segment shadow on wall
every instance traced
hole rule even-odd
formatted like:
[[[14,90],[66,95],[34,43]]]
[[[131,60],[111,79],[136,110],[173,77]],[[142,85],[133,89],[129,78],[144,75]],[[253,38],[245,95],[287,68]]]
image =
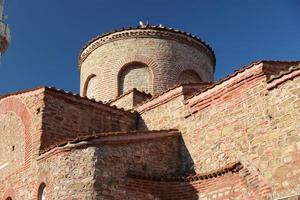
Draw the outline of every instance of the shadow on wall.
[[[128,197],[136,199],[148,199],[171,200],[180,200],[184,199],[189,200],[199,200],[199,191],[192,182],[185,180],[186,177],[190,177],[196,175],[194,168],[194,163],[190,154],[182,138],[178,140],[179,149],[177,158],[175,157],[173,158],[178,160],[179,165],[180,163],[179,170],[174,174],[167,174],[156,176],[149,174],[141,173],[137,171],[128,170],[126,177],[126,184],[125,186]]]
[[[151,196],[158,199],[165,200],[171,200],[182,199],[195,200],[199,199],[199,192],[191,182],[181,180],[181,178],[186,177],[197,175],[194,168],[194,162],[183,139],[181,137],[178,141],[178,155],[173,159],[178,159],[179,166],[177,172],[172,174],[167,174],[156,176],[151,175],[151,168],[149,174],[141,173],[137,171],[129,170],[127,172],[126,184],[126,188],[128,195],[133,197],[137,199],[147,199]],[[148,130],[150,129],[142,118],[138,116],[137,129],[142,130]]]
[[[181,164],[180,169],[180,170],[177,175],[180,176],[185,176],[192,175],[196,174],[194,167],[194,162],[187,148],[183,139],[181,138],[178,145],[179,145],[179,153],[178,157],[179,159],[179,163]],[[149,129],[144,120],[139,116],[138,116],[136,128],[140,130],[149,130]]]

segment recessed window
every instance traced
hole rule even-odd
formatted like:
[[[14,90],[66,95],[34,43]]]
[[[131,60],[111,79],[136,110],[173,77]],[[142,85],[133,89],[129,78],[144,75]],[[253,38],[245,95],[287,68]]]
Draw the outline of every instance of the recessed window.
[[[38,200],[46,200],[47,195],[46,188],[46,184],[44,183],[42,183],[39,188],[38,191]]]
[[[151,88],[152,84],[151,82],[152,78],[151,73],[149,67],[144,64],[140,63],[133,63],[128,65],[120,72],[119,77],[119,95],[120,95],[134,88],[144,92],[151,93]]]
[[[194,83],[198,83],[201,82],[201,78],[200,77],[195,71],[191,70],[186,70],[182,72],[179,77],[179,83],[182,84]]]
[[[86,81],[84,87],[84,93],[83,95],[91,99],[91,98],[95,98],[95,95],[99,89],[100,85],[99,85],[97,80],[96,75],[93,74],[89,76]]]

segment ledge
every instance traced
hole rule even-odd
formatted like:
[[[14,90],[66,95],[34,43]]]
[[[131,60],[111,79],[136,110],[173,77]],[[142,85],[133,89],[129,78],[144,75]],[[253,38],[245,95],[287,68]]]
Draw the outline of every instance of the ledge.
[[[94,133],[89,136],[82,136],[78,135],[77,138],[71,140],[67,140],[60,143],[52,146],[46,149],[41,150],[40,153],[41,154],[39,159],[43,158],[43,155],[47,155],[56,151],[67,150],[81,147],[97,145],[102,144],[117,144],[132,143],[144,141],[162,139],[172,137],[178,137],[182,134],[176,129],[171,129],[169,130],[161,130],[143,131],[139,131],[117,132]]]

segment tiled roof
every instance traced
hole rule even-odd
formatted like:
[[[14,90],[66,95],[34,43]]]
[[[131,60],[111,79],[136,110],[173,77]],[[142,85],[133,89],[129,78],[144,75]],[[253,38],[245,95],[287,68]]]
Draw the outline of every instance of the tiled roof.
[[[199,83],[188,83],[180,84],[176,84],[171,87],[170,87],[166,90],[158,94],[154,95],[150,98],[140,103],[137,107],[153,100],[169,92],[170,91],[180,87],[190,86],[197,85],[207,85],[207,87],[208,87],[214,83],[212,82],[201,82]],[[200,91],[201,91],[205,89],[200,89]]]
[[[98,101],[94,99],[90,99],[86,97],[80,96],[79,94],[71,92],[72,91],[67,91],[53,87],[54,86],[40,86],[34,88],[22,90],[10,93],[4,94],[5,95],[0,95],[0,100],[7,97],[21,94],[25,93],[30,92],[44,88],[46,92],[47,90],[59,93],[67,96],[74,97],[78,99],[82,99],[83,100],[92,102],[101,104],[102,105],[122,111],[127,112],[122,108],[118,108],[114,105],[110,105],[107,103],[100,101]]]
[[[144,26],[129,27],[125,27],[118,29],[116,29],[110,32],[104,33],[93,38],[86,44],[84,46],[81,50],[79,55],[79,59],[80,61],[80,56],[87,47],[95,41],[99,39],[114,33],[125,31],[134,30],[157,30],[165,31],[175,33],[189,37],[204,45],[211,53],[213,57],[213,65],[215,69],[216,59],[216,57],[214,52],[212,48],[200,38],[190,33],[176,29],[160,25],[161,26],[147,25],[142,25]]]
[[[137,130],[133,131],[113,132],[92,133],[89,135],[83,134],[85,135],[77,135],[76,138],[66,139],[66,140],[59,143],[53,145],[39,152],[42,154],[45,153],[55,148],[59,147],[63,147],[71,144],[77,144],[81,142],[86,142],[95,140],[112,136],[140,136],[152,134],[165,133],[171,133],[173,137],[174,136],[180,136],[180,132],[176,129],[168,129],[164,130],[149,130],[145,131]],[[171,135],[167,135],[165,136],[169,136]]]
[[[218,81],[214,82],[206,83],[207,85],[207,87],[202,89],[190,96],[186,98],[186,100],[190,99],[208,90],[213,88],[218,85],[232,78],[248,69],[252,68],[254,66],[262,63],[273,64],[281,64],[279,63],[288,64],[298,64],[298,66],[294,66],[290,68],[287,70],[283,70],[280,74],[275,76],[271,76],[269,80],[268,78],[268,82],[269,82],[282,76],[286,74],[296,70],[299,68],[300,61],[279,61],[265,60],[262,60],[258,61],[254,61],[252,62],[248,65],[244,66],[240,69],[234,71],[234,73],[230,74],[223,78]],[[177,88],[181,86],[188,85],[190,84],[177,84],[171,87],[159,94],[152,96],[153,97],[141,103],[140,105],[144,104],[153,100],[163,95],[168,92]]]
[[[105,103],[110,103],[114,102],[127,95],[131,93],[132,92],[138,92],[143,95],[150,98],[153,96],[149,93],[147,93],[143,91],[141,91],[135,88],[134,88],[130,90],[129,90],[121,95],[116,97],[116,98],[110,100]]]
[[[300,69],[300,62],[297,62],[298,65],[292,66],[290,67],[286,70],[280,72],[279,74],[270,76],[270,77],[267,81],[267,82],[271,82],[276,79],[278,79],[284,76],[285,75],[287,75],[295,71]]]
[[[189,182],[207,179],[214,178],[220,176],[222,176],[227,173],[235,173],[239,171],[243,168],[243,165],[239,162],[233,162],[235,163],[230,163],[223,167],[216,170],[205,173],[187,176],[164,176],[156,177],[151,175],[141,174],[134,172],[130,171],[128,172],[128,176],[132,178],[147,180],[155,181],[172,182]]]
[[[273,64],[278,64],[282,63],[286,64],[288,63],[293,64],[300,63],[300,61],[279,61],[265,60],[262,60],[258,61],[254,61],[250,63],[251,64],[245,66],[240,69],[234,71],[234,73],[229,75],[224,78],[220,79],[220,80],[215,82],[210,86],[209,86],[205,89],[199,92],[192,95],[185,100],[187,100],[193,98],[195,96],[199,95],[199,94],[204,92],[215,87],[215,86],[219,85],[224,82],[232,78],[248,69],[252,68],[254,66],[262,63]],[[282,73],[284,73],[283,71]]]

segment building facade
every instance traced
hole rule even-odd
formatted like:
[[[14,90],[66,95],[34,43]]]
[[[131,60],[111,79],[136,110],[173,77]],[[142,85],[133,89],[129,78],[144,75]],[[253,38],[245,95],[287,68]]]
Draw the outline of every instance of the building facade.
[[[99,36],[91,40],[82,50],[79,57],[80,83],[80,95],[49,87],[40,87],[0,96],[0,199],[7,200],[21,199],[26,200],[54,199],[59,200],[103,199],[194,200],[217,200],[238,199],[243,200],[274,199],[296,200],[300,198],[300,61],[259,61],[251,63],[223,79],[214,82],[215,56],[211,48],[197,37],[185,32],[162,26],[141,25],[137,27],[118,30]]]

